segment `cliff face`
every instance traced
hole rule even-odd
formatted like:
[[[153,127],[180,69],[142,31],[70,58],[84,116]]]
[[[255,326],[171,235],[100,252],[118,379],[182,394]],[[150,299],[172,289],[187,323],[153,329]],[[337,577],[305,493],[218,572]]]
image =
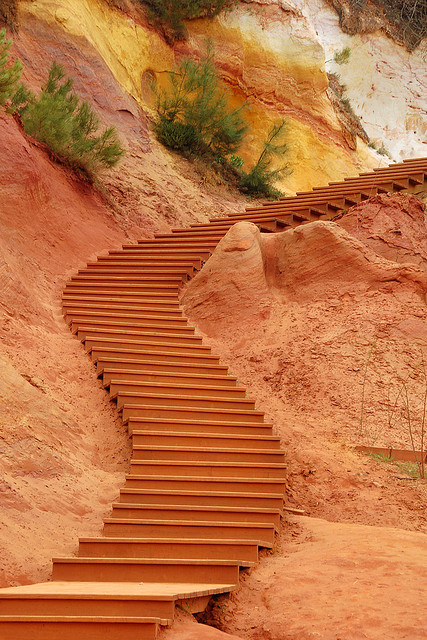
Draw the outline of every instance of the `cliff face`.
[[[216,58],[223,78],[230,90],[233,104],[241,104],[247,100],[246,116],[250,124],[250,132],[240,152],[247,166],[258,158],[262,143],[273,123],[282,118],[287,119],[289,152],[286,159],[293,171],[281,186],[290,190],[303,189],[352,174],[376,163],[374,156],[363,143],[353,141],[352,150],[327,94],[328,81],[324,66],[324,50],[311,22],[295,4],[280,1],[243,3],[234,10],[213,20],[199,20],[188,22],[189,40],[172,48],[137,15],[127,15],[110,6],[103,0],[86,0],[76,3],[71,0],[21,2],[21,20],[24,29],[30,14],[68,40],[72,38],[91,45],[126,92],[149,114],[154,104],[149,83],[154,76],[160,83],[177,58],[183,55],[201,53],[206,39],[211,37],[216,47]],[[69,64],[73,73],[80,73],[70,58],[64,62]],[[55,52],[47,50],[47,65]]]

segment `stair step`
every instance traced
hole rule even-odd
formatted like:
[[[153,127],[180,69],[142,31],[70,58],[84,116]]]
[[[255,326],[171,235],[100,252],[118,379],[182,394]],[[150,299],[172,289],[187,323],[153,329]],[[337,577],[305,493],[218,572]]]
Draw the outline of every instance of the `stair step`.
[[[152,266],[128,269],[111,267],[110,270],[104,266],[99,268],[95,265],[89,268],[80,269],[75,277],[85,277],[101,279],[107,279],[112,277],[123,278],[141,278],[161,276],[184,277],[194,274],[194,267],[192,263],[179,263],[175,265],[165,265],[156,263]]]
[[[84,616],[80,615],[64,616],[47,615],[35,616],[21,614],[13,616],[0,616],[0,631],[2,640],[22,640],[29,637],[35,640],[76,640],[76,638],[87,638],[91,640],[104,640],[108,637],[123,640],[156,640],[159,625],[162,621],[158,618],[98,616]]]
[[[249,448],[245,449],[241,448],[219,448],[205,445],[197,447],[193,446],[151,445],[144,444],[138,445],[134,444],[132,456],[134,460],[152,460],[163,461],[163,460],[211,462],[234,462],[283,463],[285,458],[284,453],[280,450],[273,450]]]
[[[159,474],[156,476],[145,474],[128,474],[126,477],[125,489],[153,489],[163,491],[182,491],[226,492],[224,493],[232,492],[247,493],[251,495],[268,493],[275,494],[282,498],[285,487],[285,480],[282,478],[259,478],[239,476],[234,477],[190,476],[181,476],[163,475]]]
[[[272,509],[260,507],[241,507],[178,505],[151,505],[119,503],[114,503],[111,517],[116,519],[145,520],[156,520],[181,521],[193,518],[197,521],[228,522],[233,523],[237,522],[252,523],[266,523],[273,524],[276,530],[279,528],[281,513],[279,509]]]
[[[165,340],[169,342],[186,343],[202,343],[202,337],[194,335],[190,330],[183,333],[176,333],[170,328],[165,327],[163,331],[159,331],[156,326],[148,327],[144,330],[132,330],[110,329],[105,328],[79,329],[76,336],[83,342],[87,339],[100,338],[105,338],[109,340],[120,338],[134,340],[142,339],[147,340]]]
[[[164,344],[148,343],[145,349],[135,349],[122,349],[103,347],[93,347],[91,350],[91,355],[94,362],[97,362],[100,358],[109,357],[117,357],[127,361],[138,359],[143,361],[152,360],[167,362],[205,364],[219,364],[219,357],[210,355],[210,351],[204,354],[202,350],[195,347],[170,344]]]
[[[165,520],[117,519],[107,517],[104,521],[104,535],[108,537],[152,538],[171,539],[171,545],[174,539],[217,539],[232,540],[236,539],[243,540],[258,541],[259,546],[270,548],[273,544],[275,532],[273,524],[259,523],[240,523],[200,521],[177,521],[173,522]]]
[[[99,275],[89,274],[80,274],[71,277],[66,286],[71,288],[91,286],[118,288],[128,285],[133,288],[143,286],[152,286],[158,284],[163,286],[171,284],[175,287],[179,287],[182,283],[182,273],[175,272],[175,275],[171,274],[163,274],[151,275],[147,274],[135,275],[129,274],[115,275],[97,274]]]
[[[258,541],[187,539],[171,539],[148,538],[100,538],[80,538],[79,545],[79,556],[83,557],[150,558],[148,557],[159,558],[202,559],[212,559],[254,562],[258,560]]]
[[[156,418],[130,417],[127,421],[128,430],[131,434],[143,428],[159,430],[167,432],[176,427],[183,433],[196,432],[201,434],[232,435],[249,435],[272,436],[272,425],[267,423],[260,422],[256,423],[241,421],[229,422],[225,420],[201,420],[195,415],[193,419],[174,419],[172,423],[168,418]]]
[[[210,353],[210,347],[203,345],[201,337],[188,335],[158,334],[148,333],[142,333],[137,337],[119,337],[112,337],[89,335],[84,338],[86,352],[90,351],[94,348],[110,347],[119,349],[124,348],[128,349],[134,347],[139,348],[143,348],[147,345],[151,345],[166,346],[175,345],[176,347],[191,348],[204,353]]]
[[[282,510],[283,506],[283,495],[271,493],[254,493],[231,491],[194,491],[182,489],[178,490],[167,489],[163,490],[157,489],[143,489],[129,488],[125,487],[120,490],[120,502],[131,504],[167,504],[172,501],[176,505],[215,506],[240,506],[270,508]]]
[[[230,386],[202,385],[166,382],[166,381],[133,381],[117,380],[109,383],[110,393],[112,397],[118,396],[128,398],[135,394],[139,395],[134,397],[142,397],[138,394],[158,394],[162,391],[169,396],[195,396],[223,398],[240,398],[244,399],[246,391],[244,387]]]
[[[218,386],[230,388],[236,388],[237,378],[232,376],[221,376],[197,374],[147,371],[147,372],[135,370],[130,368],[122,370],[111,367],[103,369],[103,378],[104,386],[109,387],[111,384],[141,382],[155,382],[167,385],[171,383],[178,383],[182,382],[185,385],[193,385],[199,382],[206,386]]]
[[[67,300],[62,300],[62,305],[65,315],[69,315],[74,311],[86,311],[98,313],[102,313],[99,320],[103,320],[103,316],[113,313],[138,314],[143,314],[185,319],[180,306],[178,300],[164,300],[159,298],[140,301],[135,299],[125,298],[109,298],[85,296],[69,296]]]
[[[142,445],[145,446],[149,445],[189,447],[199,447],[203,446],[208,447],[222,448],[228,450],[232,450],[242,448],[254,449],[258,451],[270,450],[274,449],[285,455],[280,449],[280,438],[276,436],[244,435],[234,436],[227,434],[222,434],[209,433],[201,434],[196,432],[184,433],[180,431],[172,431],[166,432],[151,430],[147,430],[141,431],[134,430],[132,436],[134,446]]]
[[[227,367],[219,364],[211,364],[192,362],[191,364],[186,361],[181,360],[163,359],[163,361],[156,360],[154,353],[153,357],[144,359],[124,358],[118,358],[111,356],[97,357],[97,370],[98,374],[102,374],[104,368],[114,366],[115,369],[127,371],[130,367],[135,371],[157,371],[167,373],[190,373],[193,375],[214,373],[212,374],[225,375],[227,372]]]
[[[173,620],[175,604],[190,605],[189,611],[196,612],[203,611],[210,597],[215,594],[226,593],[234,590],[235,584],[216,584],[196,583],[192,585],[179,583],[151,583],[111,582],[68,582],[57,581],[6,588],[0,590],[0,616],[22,616],[24,611],[28,622],[28,616],[73,616],[78,612],[79,616],[104,617],[157,617],[163,622]],[[9,636],[15,640],[22,640],[27,637],[20,626],[15,623],[15,632],[22,635]],[[59,629],[56,636],[52,636],[52,640],[62,640],[63,636]],[[93,635],[82,635],[83,640],[92,640]],[[113,635],[96,636],[103,639],[118,637]],[[0,637],[4,640],[4,628],[0,625]],[[48,637],[35,634],[33,638],[42,639]],[[242,543],[243,548],[251,543]],[[71,636],[73,640],[79,636]]]
[[[176,335],[194,335],[195,330],[194,326],[188,326],[182,323],[178,326],[171,327],[166,325],[156,324],[155,325],[141,322],[126,322],[120,321],[116,322],[99,320],[94,323],[91,319],[86,321],[80,321],[76,327],[73,327],[73,333],[76,333],[81,339],[87,334],[94,335],[94,332],[98,333],[99,331],[114,332],[122,331],[125,335],[128,332],[132,334],[139,332],[162,333],[168,333]]]
[[[161,461],[146,459],[135,460],[133,457],[130,464],[130,473],[137,475],[149,475],[151,474],[177,476],[175,475],[188,476],[225,477],[237,477],[248,475],[254,478],[274,478],[283,479],[286,471],[286,465],[279,463],[232,462],[222,461],[215,462],[209,461],[191,461],[161,460]]]
[[[195,269],[200,270],[202,263],[202,259],[196,255],[190,258],[180,257],[173,257],[165,256],[160,259],[152,257],[146,257],[139,256],[137,261],[124,260],[101,257],[95,262],[89,262],[86,269],[96,269],[101,272],[105,269],[107,270],[116,269],[139,269],[144,268],[153,269],[170,266],[188,268],[189,265]]]
[[[142,417],[145,418],[168,418],[171,420],[179,419],[190,420],[196,418],[200,420],[214,421],[239,422],[262,423],[264,418],[264,413],[260,411],[237,409],[227,409],[203,407],[198,407],[162,405],[153,405],[147,404],[143,405],[129,404],[125,404],[121,407],[123,420],[126,421],[130,418]]]
[[[176,408],[197,407],[215,409],[233,409],[247,411],[252,411],[255,407],[255,402],[246,397],[223,397],[215,395],[199,395],[196,393],[192,394],[192,389],[188,387],[182,389],[181,396],[176,386],[174,391],[163,393],[147,390],[147,392],[128,392],[124,391],[111,397],[117,401],[117,406],[119,410],[132,405],[137,407],[144,406],[164,406]]]
[[[239,569],[252,566],[251,562],[242,562],[230,560],[214,560],[146,558],[53,558],[52,580],[108,582],[172,582],[191,583],[204,581],[214,583],[224,582],[237,584],[239,579]]]

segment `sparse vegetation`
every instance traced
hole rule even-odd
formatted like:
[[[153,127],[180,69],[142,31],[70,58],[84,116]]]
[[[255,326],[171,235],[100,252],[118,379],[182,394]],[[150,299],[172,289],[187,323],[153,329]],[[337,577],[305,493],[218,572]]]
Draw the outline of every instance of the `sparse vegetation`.
[[[157,91],[157,107],[158,119],[154,129],[159,140],[166,146],[192,156],[215,158],[223,158],[237,149],[248,127],[241,116],[244,105],[235,109],[231,109],[226,88],[221,82],[213,61],[213,48],[209,43],[204,56],[199,62],[189,58],[182,59],[176,70],[169,72],[169,85],[166,89]]]
[[[407,432],[409,445],[417,462],[413,464],[418,468],[418,477],[426,478],[426,472],[424,460],[426,455],[425,439],[427,424],[427,370],[423,353],[421,350],[419,362],[408,364],[406,375],[396,374],[389,381],[387,399],[381,403],[386,406],[387,420],[384,426],[390,434],[394,425],[397,421],[404,426]],[[368,434],[366,418],[367,404],[366,388],[368,368],[374,359],[377,340],[371,346],[364,369],[364,374],[362,386],[362,398],[360,420],[360,435]],[[417,451],[422,453],[417,455]]]
[[[344,47],[342,50],[336,51],[331,59],[325,61],[325,63],[332,62],[333,60],[336,64],[340,65],[347,64],[349,61],[351,53],[351,51],[350,47]]]
[[[287,151],[287,146],[283,139],[286,123],[284,120],[279,123],[275,124],[269,132],[267,138],[263,144],[263,149],[257,161],[248,173],[243,173],[239,183],[239,189],[244,193],[253,196],[272,198],[280,197],[282,193],[274,187],[276,181],[289,173],[289,165],[285,164],[279,168],[271,169],[271,165],[273,161],[274,157],[282,158]]]
[[[184,21],[203,17],[207,17],[211,18],[217,15],[222,11],[231,9],[236,4],[238,0],[139,0],[139,3],[147,6],[149,11],[149,15],[154,23],[163,30],[165,36],[171,40],[180,40],[185,39],[187,34]]]
[[[6,40],[6,30],[4,28],[0,30],[0,105],[4,106],[7,100],[11,98],[17,89],[17,84],[20,78],[22,72],[23,66],[21,62],[17,59],[11,66],[9,63],[9,52],[12,41],[10,40]]]
[[[365,0],[347,0],[345,12],[342,7],[342,3],[330,0],[339,15],[340,24],[344,31],[351,34],[377,30],[379,21],[387,33],[406,45],[411,50],[415,49],[427,35],[427,3],[423,0],[373,0],[369,3]]]
[[[372,452],[368,452],[364,454],[379,462],[392,465],[397,467],[404,473],[414,478],[419,477],[419,466],[414,462],[404,462],[398,461],[382,453]]]
[[[101,169],[114,166],[122,156],[124,152],[114,127],[101,128],[100,120],[87,101],[81,101],[72,90],[73,84],[72,80],[66,77],[63,68],[54,62],[50,69],[47,81],[38,97],[21,84],[17,89],[11,101],[11,110],[16,111],[20,114],[26,132],[37,140],[46,144],[60,160],[68,164],[74,169],[90,177]]]

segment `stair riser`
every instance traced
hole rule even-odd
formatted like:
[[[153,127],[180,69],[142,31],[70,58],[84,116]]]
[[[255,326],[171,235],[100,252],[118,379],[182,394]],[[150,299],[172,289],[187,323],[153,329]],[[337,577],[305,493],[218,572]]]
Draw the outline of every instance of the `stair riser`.
[[[249,411],[255,408],[255,403],[246,399],[242,398],[219,399],[215,396],[209,397],[202,396],[200,397],[188,396],[185,389],[181,395],[175,390],[176,395],[172,394],[167,396],[159,396],[156,394],[150,397],[149,395],[130,395],[120,394],[117,398],[117,405],[120,410],[124,406],[134,405],[138,406],[142,405],[147,406],[160,406],[176,408],[185,407],[207,409],[205,408],[228,410],[228,409]]]
[[[82,302],[118,305],[129,304],[133,305],[138,304],[141,306],[163,303],[166,305],[170,303],[177,307],[177,293],[172,292],[160,291],[134,292],[129,290],[123,291],[115,291],[107,292],[87,289],[79,291],[70,290],[64,293],[62,299],[63,303],[71,302],[75,301]]]
[[[104,367],[113,367],[122,370],[128,370],[130,366],[134,370],[138,370],[143,372],[152,371],[157,371],[167,373],[190,373],[196,375],[200,373],[203,375],[212,372],[216,375],[223,375],[227,372],[227,368],[219,365],[191,364],[167,361],[163,362],[155,361],[154,358],[145,361],[129,359],[118,361],[114,358],[109,357],[107,358],[99,358],[97,363],[98,373],[101,373]]]
[[[165,461],[157,463],[153,461],[137,461],[132,458],[130,466],[130,473],[138,475],[154,475],[173,476],[177,475],[186,476],[214,477],[238,477],[247,476],[253,478],[283,478],[285,475],[285,469],[281,467],[275,469],[273,466],[263,467],[259,467],[251,466],[251,463],[247,463],[247,466],[234,466],[231,462],[229,467],[221,463],[214,465],[209,462],[204,463],[201,465],[194,465],[190,462],[186,463],[174,463]]]
[[[142,311],[137,318],[134,314],[111,314],[108,312],[106,320],[102,319],[97,312],[79,312],[75,314],[73,312],[67,313],[67,317],[70,316],[69,320],[71,323],[71,329],[73,333],[77,332],[80,326],[85,329],[89,323],[92,326],[98,326],[103,327],[110,319],[112,323],[119,323],[123,322],[131,324],[138,323],[155,330],[158,326],[159,330],[174,333],[179,329],[186,331],[189,327],[186,319],[170,312],[164,315],[159,316],[154,313],[144,314]]]
[[[153,345],[164,350],[171,349],[172,352],[177,352],[180,347],[186,350],[194,349],[198,352],[203,353],[210,354],[210,349],[203,347],[200,339],[189,336],[184,336],[176,338],[171,338],[167,335],[142,335],[138,338],[127,337],[119,339],[110,338],[94,337],[90,336],[85,339],[85,350],[89,351],[94,348],[100,349],[107,348],[112,348],[118,351],[125,349],[145,349],[147,344],[151,349]]]
[[[133,253],[112,255],[100,258],[98,264],[104,264],[109,265],[116,264],[141,265],[147,262],[159,261],[160,263],[164,263],[166,258],[169,258],[171,262],[180,259],[184,262],[189,262],[198,260],[206,261],[210,256],[212,251],[202,250],[193,251],[177,250],[170,250],[155,251],[153,250],[142,252],[135,254]]]
[[[192,385],[185,380],[179,380],[174,384],[170,384],[163,380],[151,384],[148,382],[142,385],[128,383],[124,381],[110,384],[110,395],[129,393],[154,393],[152,394],[164,393],[169,395],[190,396],[197,396],[217,398],[236,398],[245,399],[245,388],[231,387],[223,389],[209,388],[205,388],[200,389],[193,385],[188,388],[183,385]],[[126,395],[126,403],[128,397]]]
[[[178,279],[189,272],[193,273],[194,267],[188,264],[186,265],[167,266],[157,265],[154,267],[147,267],[139,269],[111,269],[107,271],[105,268],[99,269],[95,266],[91,268],[82,269],[78,271],[76,275],[71,278],[71,281],[86,279],[113,279],[127,279],[127,275],[131,279],[151,279],[155,278],[164,279],[162,278]]]
[[[210,477],[194,480],[190,478],[182,478],[166,477],[160,478],[156,476],[146,476],[143,478],[128,477],[125,484],[126,488],[149,489],[179,491],[179,490],[200,491],[234,492],[243,493],[247,492],[251,494],[258,493],[272,493],[282,497],[285,487],[285,482],[269,480],[268,478],[261,481],[253,481],[249,483],[246,478],[244,481],[237,478],[230,478],[226,480],[216,480]]]
[[[92,338],[105,338],[109,340],[120,337],[126,340],[135,340],[142,339],[145,341],[150,341],[157,342],[166,338],[164,334],[169,335],[169,342],[176,342],[178,345],[181,341],[188,342],[192,341],[201,342],[201,338],[194,336],[194,329],[187,329],[184,331],[181,327],[177,327],[176,334],[174,329],[150,326],[135,330],[125,329],[106,330],[97,328],[87,329],[79,329],[77,336],[82,342],[88,335]]]
[[[172,564],[145,565],[127,563],[122,565],[118,563],[111,564],[103,563],[96,564],[90,563],[81,564],[77,562],[63,564],[55,562],[53,566],[52,580],[103,582],[155,582],[164,583],[168,582],[191,583],[224,584],[237,584],[239,579],[239,566],[201,565],[180,565]]]
[[[275,449],[280,450],[280,442],[277,438],[277,440],[236,438],[221,438],[221,436],[209,437],[201,435],[184,435],[180,433],[173,434],[143,433],[134,432],[132,439],[134,446],[145,446],[149,445],[191,447],[210,447],[227,448],[231,450],[235,448],[248,448],[261,453],[266,449],[270,450]],[[284,457],[284,453],[280,454]]]
[[[33,640],[74,640],[78,638],[90,640],[136,640],[157,640],[157,624],[121,623],[103,623],[99,621],[90,623],[84,622],[1,622],[1,640],[23,640],[29,638]]]
[[[141,421],[130,419],[128,423],[128,429],[131,434],[135,431],[145,428],[152,430],[169,432],[168,431],[179,429],[181,433],[190,432],[194,432],[210,434],[238,435],[272,435],[272,429],[271,425],[260,423],[247,424],[237,423],[215,423],[208,422],[204,423],[195,421],[196,422],[186,424],[182,422],[158,418],[160,419],[149,419]]]
[[[213,507],[212,510],[198,510],[197,507],[183,510],[167,508],[156,508],[148,506],[142,509],[135,506],[135,508],[123,507],[117,507],[113,508],[111,517],[118,519],[145,520],[155,520],[166,519],[169,521],[180,521],[193,519],[197,521],[223,522],[260,523],[273,524],[277,530],[280,523],[280,515],[275,513],[243,512],[222,511],[218,508]]]
[[[96,361],[101,358],[106,357],[113,357],[120,358],[126,361],[138,359],[142,361],[155,360],[165,362],[172,362],[188,364],[219,364],[219,357],[196,355],[193,349],[176,346],[167,346],[163,345],[157,351],[154,346],[150,344],[150,349],[147,345],[147,350],[118,350],[103,348],[92,349],[92,359]]]
[[[123,419],[125,420],[131,417],[156,418],[166,418],[170,420],[177,419],[190,420],[196,418],[200,420],[215,420],[231,422],[263,423],[263,414],[259,414],[255,412],[251,413],[250,411],[242,413],[234,409],[235,413],[231,413],[232,410],[224,410],[222,411],[214,409],[194,408],[175,408],[166,406],[164,407],[158,407],[147,405],[143,408],[138,408],[138,406],[126,405],[123,409]]]
[[[256,451],[247,453],[228,451],[211,452],[207,450],[205,451],[194,451],[184,449],[183,451],[165,450],[147,450],[146,448],[138,449],[133,448],[132,460],[177,461],[184,461],[229,462],[278,463],[284,463],[284,454],[280,453],[276,454],[268,454],[261,451]],[[177,442],[176,446],[179,446]]]
[[[123,337],[132,337],[143,334],[173,334],[177,336],[187,337],[191,337],[195,336],[195,331],[194,327],[179,325],[173,328],[166,326],[158,325],[142,324],[139,326],[131,323],[121,324],[112,323],[108,326],[100,322],[94,323],[81,323],[77,331],[75,332],[80,340],[84,340],[87,335],[94,336],[115,337],[119,331]]]
[[[258,561],[258,545],[250,544],[229,544],[225,541],[215,544],[195,544],[190,541],[186,544],[175,544],[171,542],[164,543],[156,542],[139,543],[129,542],[125,544],[114,542],[109,543],[108,540],[101,543],[80,541],[79,552],[79,557],[142,558],[186,559],[229,560],[254,562]],[[146,614],[142,613],[140,615],[149,615],[158,616],[161,614],[155,613]]]
[[[193,376],[186,374],[174,374],[150,373],[138,372],[128,369],[128,371],[120,372],[116,370],[112,371],[104,370],[103,377],[104,383],[111,383],[112,381],[125,382],[153,382],[159,384],[177,384],[196,385],[200,383],[206,386],[216,386],[227,387],[231,389],[236,388],[236,379],[231,377],[201,377],[201,374]]]
[[[182,258],[168,259],[164,258],[160,260],[156,258],[143,258],[139,257],[135,265],[135,260],[128,261],[128,260],[121,261],[120,259],[113,260],[101,258],[95,263],[88,263],[87,270],[91,271],[94,270],[98,273],[106,273],[128,270],[133,273],[147,269],[178,268],[182,267],[186,269],[195,269],[200,270],[202,263],[201,258],[192,256],[191,259]]]
[[[187,525],[177,524],[171,524],[161,525],[154,523],[134,524],[136,523],[112,523],[106,522],[104,526],[104,534],[108,537],[128,537],[132,538],[145,537],[169,538],[172,540],[177,537],[187,539],[197,538],[206,539],[222,539],[226,540],[235,539],[252,541],[257,540],[261,546],[265,546],[270,547],[274,541],[274,528],[262,528],[250,525],[238,527],[228,526],[221,527],[213,525],[204,525],[198,526],[194,524]],[[202,577],[201,582],[205,582],[205,577]]]
[[[239,507],[246,506],[252,508],[262,508],[283,509],[283,497],[259,497],[246,495],[238,496],[204,496],[190,495],[183,493],[182,495],[170,494],[132,494],[122,490],[119,501],[128,504],[163,504],[167,505],[172,503],[176,505],[213,506],[211,507]]]
[[[174,600],[138,599],[115,598],[98,599],[93,596],[89,598],[32,598],[24,599],[20,598],[12,599],[0,598],[0,615],[52,616],[101,616],[134,617],[158,617],[162,619],[173,619],[174,611]],[[3,640],[2,627],[0,622],[0,636]],[[63,637],[59,634],[55,640],[59,640]],[[22,634],[22,640],[27,637]]]
[[[110,317],[114,320],[123,320],[135,322],[140,322],[135,316],[141,316],[143,323],[146,316],[153,318],[160,324],[159,319],[164,318],[167,320],[179,319],[187,324],[187,320],[184,317],[178,301],[170,298],[155,298],[149,297],[140,299],[105,297],[85,296],[74,296],[66,299],[62,302],[64,316],[68,316],[72,317],[78,314],[86,315],[88,320],[94,318],[98,318],[103,321],[108,321]]]

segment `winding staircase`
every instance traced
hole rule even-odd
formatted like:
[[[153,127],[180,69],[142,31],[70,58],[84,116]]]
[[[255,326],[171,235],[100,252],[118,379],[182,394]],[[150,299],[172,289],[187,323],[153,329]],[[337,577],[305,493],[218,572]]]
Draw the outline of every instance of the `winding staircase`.
[[[239,573],[257,562],[259,547],[271,548],[282,514],[286,465],[279,438],[238,382],[187,321],[178,303],[180,286],[202,267],[228,229],[239,220],[251,220],[264,232],[280,232],[307,221],[332,218],[344,209],[381,192],[423,190],[427,181],[427,158],[404,162],[289,197],[222,218],[132,244],[88,264],[67,285],[63,295],[63,311],[72,331],[84,345],[128,428],[134,444],[128,476],[99,537],[80,538],[78,557],[54,558],[51,582],[0,590],[0,640],[74,640],[81,637],[90,640],[143,640],[156,638],[159,625],[171,624],[176,604],[190,612],[202,612],[212,595],[233,591],[239,582]]]

